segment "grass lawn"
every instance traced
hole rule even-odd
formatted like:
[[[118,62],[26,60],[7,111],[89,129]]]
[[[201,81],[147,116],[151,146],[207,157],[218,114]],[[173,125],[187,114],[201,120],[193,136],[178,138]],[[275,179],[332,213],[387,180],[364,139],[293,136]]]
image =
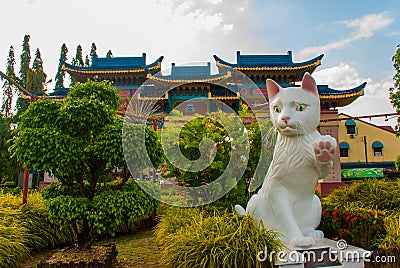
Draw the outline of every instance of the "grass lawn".
[[[133,267],[152,268],[161,267],[158,263],[158,254],[159,250],[158,246],[154,240],[152,229],[146,229],[133,234],[99,241],[95,244],[103,244],[116,243],[118,254],[117,259],[120,263],[119,267]],[[21,268],[36,267],[39,262],[44,258],[51,257],[52,251],[36,253],[31,259],[22,264]]]

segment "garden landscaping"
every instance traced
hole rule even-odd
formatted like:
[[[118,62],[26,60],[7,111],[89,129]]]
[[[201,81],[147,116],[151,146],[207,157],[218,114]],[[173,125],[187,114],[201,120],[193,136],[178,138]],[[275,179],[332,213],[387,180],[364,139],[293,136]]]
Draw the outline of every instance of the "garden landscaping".
[[[266,230],[259,229],[249,217],[240,217],[231,211],[229,203],[225,203],[226,210],[221,210],[223,202],[219,201],[219,210],[210,205],[199,208],[180,208],[163,205],[158,206],[158,224],[153,228],[147,223],[141,226],[137,225],[126,234],[126,230],[100,236],[94,241],[93,245],[115,244],[118,252],[116,267],[270,267],[270,263],[259,263],[255,255],[266,246],[271,250],[279,250],[282,246],[276,239],[276,233]],[[344,239],[350,244],[374,251],[375,256],[393,256],[400,261],[400,214],[400,180],[382,180],[374,179],[354,183],[333,192],[323,199],[323,216],[321,227],[327,237],[335,240]],[[42,194],[31,192],[30,202],[24,206],[19,205],[22,197],[9,194],[0,194],[2,219],[0,228],[2,242],[0,249],[1,267],[34,267],[44,259],[48,259],[54,252],[50,249],[59,248],[71,248],[74,230],[63,228],[53,228],[51,219],[46,211]],[[369,263],[365,267],[397,267],[397,263]]]

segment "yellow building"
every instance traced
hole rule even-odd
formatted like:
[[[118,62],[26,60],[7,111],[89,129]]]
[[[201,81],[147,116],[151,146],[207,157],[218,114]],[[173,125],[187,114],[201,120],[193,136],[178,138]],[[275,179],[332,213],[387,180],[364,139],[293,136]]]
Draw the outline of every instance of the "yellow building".
[[[338,136],[340,161],[342,170],[342,175],[344,179],[348,178],[367,177],[369,175],[372,177],[380,177],[383,171],[395,171],[394,162],[397,156],[400,155],[400,140],[396,135],[392,127],[388,126],[377,126],[367,122],[354,118],[342,113],[338,115],[339,121],[339,131]],[[371,174],[376,171],[378,174]],[[367,172],[373,172],[370,174]]]

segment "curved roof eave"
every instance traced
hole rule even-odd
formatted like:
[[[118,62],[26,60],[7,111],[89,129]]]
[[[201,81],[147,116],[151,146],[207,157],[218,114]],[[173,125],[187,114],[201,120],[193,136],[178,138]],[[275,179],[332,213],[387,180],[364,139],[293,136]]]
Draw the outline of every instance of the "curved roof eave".
[[[284,67],[288,68],[293,67],[300,67],[316,63],[316,62],[321,61],[321,60],[324,56],[324,54],[322,54],[318,56],[306,61],[293,63],[290,65],[272,65],[269,67]],[[249,66],[240,66],[236,63],[234,64],[223,60],[219,57],[217,55],[213,55],[214,58],[217,63],[228,66],[233,67],[239,67],[237,68],[246,67],[251,67]],[[252,65],[255,67],[268,67],[268,66],[261,64],[259,65]]]

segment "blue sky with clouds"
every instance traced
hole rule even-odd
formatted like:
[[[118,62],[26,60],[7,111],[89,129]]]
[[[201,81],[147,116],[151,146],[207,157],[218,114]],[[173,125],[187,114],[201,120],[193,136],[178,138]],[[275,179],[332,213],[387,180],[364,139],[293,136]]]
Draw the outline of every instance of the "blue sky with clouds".
[[[295,61],[307,60],[323,53],[322,65],[313,73],[318,84],[328,84],[334,88],[343,89],[355,87],[365,81],[368,82],[365,95],[341,111],[355,116],[393,111],[388,98],[387,89],[393,85],[392,78],[394,71],[391,58],[400,42],[400,9],[397,0],[374,1],[370,0],[338,1],[296,0],[151,0],[146,1],[130,0],[72,0],[68,1],[54,0],[3,0],[1,6],[3,11],[0,17],[0,24],[3,25],[0,41],[0,69],[4,72],[9,46],[14,46],[18,63],[24,34],[31,34],[31,52],[33,57],[36,47],[41,50],[45,71],[50,79],[55,77],[61,46],[65,42],[69,50],[68,58],[73,59],[77,44],[82,44],[85,53],[89,53],[91,43],[96,42],[99,56],[104,56],[110,48],[115,56],[137,56],[146,51],[149,63],[164,54],[163,68],[169,68],[172,61],[181,64],[195,61],[200,62],[213,61],[212,55],[216,54],[228,61],[235,62],[236,51],[240,50],[242,54],[280,54],[292,49]],[[384,124],[383,120],[374,120],[375,123]]]

